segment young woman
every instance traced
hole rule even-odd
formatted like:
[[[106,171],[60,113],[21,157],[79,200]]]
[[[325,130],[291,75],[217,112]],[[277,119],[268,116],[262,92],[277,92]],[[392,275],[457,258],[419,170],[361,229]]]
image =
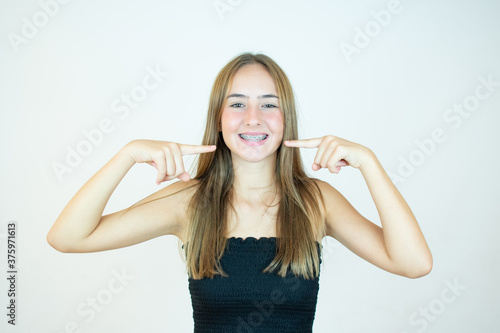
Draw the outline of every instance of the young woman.
[[[64,209],[47,235],[48,243],[60,252],[96,252],[129,246],[163,235],[176,235],[183,244],[193,308],[195,332],[311,332],[316,308],[322,239],[327,235],[336,239],[360,257],[388,272],[411,278],[417,278],[429,273],[432,266],[432,256],[416,220],[407,204],[387,175],[375,155],[369,148],[332,135],[298,141],[295,102],[292,87],[283,70],[270,58],[262,54],[243,53],[231,60],[218,74],[211,93],[206,128],[202,145],[189,145],[165,141],[135,140],[125,146],[79,190]],[[349,166],[360,170],[367,184],[381,219],[382,228],[364,218],[338,191],[326,182],[306,176],[302,164],[299,148],[317,148],[312,170],[326,169],[337,174],[341,168]],[[130,168],[137,163],[148,163],[158,170],[157,183],[180,179],[124,210],[101,216],[112,193]],[[182,156],[199,153],[196,176],[192,179],[183,166]]]

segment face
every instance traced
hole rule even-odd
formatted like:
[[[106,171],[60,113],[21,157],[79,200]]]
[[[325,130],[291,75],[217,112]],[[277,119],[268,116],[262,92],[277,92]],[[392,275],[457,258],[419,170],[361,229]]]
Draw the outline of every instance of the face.
[[[224,141],[231,151],[233,158],[239,158],[251,162],[255,162],[267,159],[276,158],[276,152],[282,141],[283,135],[283,117],[276,88],[273,79],[264,67],[259,64],[244,65],[235,73],[230,91],[224,105],[221,117],[221,128]]]

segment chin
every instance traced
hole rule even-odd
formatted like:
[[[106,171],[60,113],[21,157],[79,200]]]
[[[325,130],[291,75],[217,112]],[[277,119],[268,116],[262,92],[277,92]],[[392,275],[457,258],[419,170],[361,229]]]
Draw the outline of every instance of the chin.
[[[276,159],[276,151],[273,153],[265,155],[259,154],[244,154],[246,153],[237,154],[238,157],[243,160],[249,162],[259,162],[268,159],[272,158]]]

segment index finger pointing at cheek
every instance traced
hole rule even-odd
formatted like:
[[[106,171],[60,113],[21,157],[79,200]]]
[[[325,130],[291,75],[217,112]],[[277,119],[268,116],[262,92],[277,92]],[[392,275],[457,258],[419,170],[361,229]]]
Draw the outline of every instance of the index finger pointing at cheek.
[[[205,153],[211,152],[215,151],[216,147],[215,145],[193,145],[181,144],[180,146],[181,154],[183,155],[187,155]]]
[[[321,141],[321,138],[311,138],[313,139],[295,140],[288,140],[284,141],[284,144],[289,147],[309,148],[316,148],[320,145]]]

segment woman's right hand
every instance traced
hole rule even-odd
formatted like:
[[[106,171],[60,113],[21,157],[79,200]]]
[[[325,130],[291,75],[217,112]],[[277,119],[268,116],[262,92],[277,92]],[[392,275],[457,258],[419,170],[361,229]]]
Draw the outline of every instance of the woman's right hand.
[[[192,178],[185,170],[182,156],[187,155],[212,152],[216,150],[216,145],[193,145],[181,144],[173,142],[138,139],[130,142],[126,146],[131,158],[137,163],[147,163],[153,166],[158,170],[158,174],[156,182],[158,185],[162,182],[178,178],[183,181],[188,181]]]

